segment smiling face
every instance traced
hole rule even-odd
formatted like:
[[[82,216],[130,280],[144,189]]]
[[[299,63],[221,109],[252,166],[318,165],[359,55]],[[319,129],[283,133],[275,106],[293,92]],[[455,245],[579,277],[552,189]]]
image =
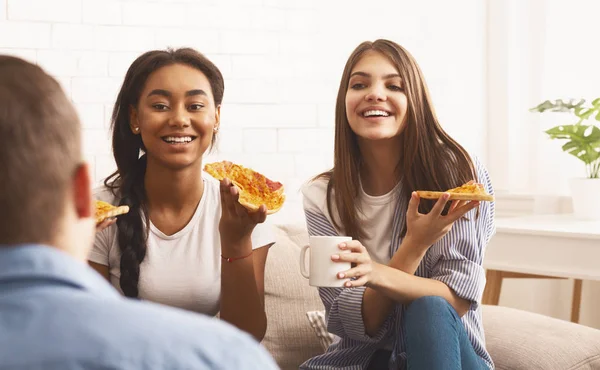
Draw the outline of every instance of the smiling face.
[[[356,64],[350,74],[350,78],[345,98],[346,114],[350,127],[360,140],[381,140],[396,137],[402,132],[407,110],[407,98],[404,92],[403,82],[397,69],[388,58],[376,51],[367,51]]]
[[[150,74],[141,93],[137,107],[131,107],[130,116],[130,125],[133,133],[141,135],[149,160],[174,169],[184,168],[194,164],[200,164],[202,156],[210,146],[213,136],[219,125],[220,106],[215,106],[211,85],[206,76],[199,70],[183,64],[173,64],[159,69]]]

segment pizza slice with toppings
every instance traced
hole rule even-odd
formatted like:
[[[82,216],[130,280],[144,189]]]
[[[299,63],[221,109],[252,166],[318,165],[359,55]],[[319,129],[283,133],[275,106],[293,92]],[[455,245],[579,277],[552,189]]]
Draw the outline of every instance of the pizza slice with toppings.
[[[124,214],[129,212],[129,206],[114,206],[111,204],[103,201],[95,200],[95,218],[97,224],[109,218]]]
[[[486,192],[483,184],[471,182],[468,183],[456,188],[450,189],[444,192],[434,191],[417,191],[418,196],[425,199],[439,199],[445,192],[450,194],[449,200],[462,200],[485,201],[493,201],[494,197]]]
[[[229,178],[236,187],[240,190],[238,200],[240,204],[250,211],[257,211],[262,204],[265,204],[267,208],[267,214],[272,214],[280,210],[285,200],[284,187],[280,182],[273,181],[256,171],[228,161],[223,161],[206,164],[204,170],[219,181],[225,178]]]

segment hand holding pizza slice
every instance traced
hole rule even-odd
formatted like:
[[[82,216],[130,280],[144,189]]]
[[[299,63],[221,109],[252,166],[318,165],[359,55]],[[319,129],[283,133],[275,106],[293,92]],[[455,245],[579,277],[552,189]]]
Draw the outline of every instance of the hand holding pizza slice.
[[[222,161],[205,165],[204,170],[219,181],[228,178],[239,190],[239,197],[238,202],[247,209],[253,212],[258,211],[259,207],[264,204],[267,208],[267,215],[275,213],[281,209],[285,200],[284,187],[280,182],[273,181],[256,171],[228,161]]]
[[[478,201],[493,201],[494,197],[486,192],[483,184],[477,183],[470,181],[470,182],[459,187],[448,190],[444,192],[434,191],[425,191],[421,190],[416,192],[420,198],[429,199],[439,199],[443,194],[447,193],[450,195],[449,200]]]

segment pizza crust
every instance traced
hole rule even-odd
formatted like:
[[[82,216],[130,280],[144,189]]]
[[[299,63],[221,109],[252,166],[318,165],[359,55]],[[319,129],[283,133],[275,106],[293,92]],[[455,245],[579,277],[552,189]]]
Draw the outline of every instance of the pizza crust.
[[[417,191],[418,196],[425,199],[438,199],[442,197],[442,195],[447,193],[450,195],[449,200],[456,200],[479,201],[493,201],[495,196],[488,194],[482,194],[460,193],[445,192],[429,191]]]
[[[105,202],[96,201],[96,211],[95,218],[97,224],[100,223],[109,218],[115,217],[119,215],[125,214],[129,212],[129,206],[123,205],[125,206],[113,206]],[[102,208],[101,210],[98,208]]]
[[[241,205],[247,209],[252,212],[257,212],[260,207],[260,205],[256,205],[244,199],[240,196],[241,197],[237,200]],[[282,207],[285,200],[285,195],[281,193],[282,200],[278,207],[267,209],[267,215],[271,215],[279,211]]]

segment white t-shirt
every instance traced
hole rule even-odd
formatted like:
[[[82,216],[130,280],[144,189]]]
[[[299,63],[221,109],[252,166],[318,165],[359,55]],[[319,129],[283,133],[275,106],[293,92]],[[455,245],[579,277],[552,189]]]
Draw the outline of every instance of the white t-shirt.
[[[379,263],[387,264],[391,258],[390,253],[390,245],[392,236],[393,216],[397,206],[396,202],[399,184],[392,190],[386,194],[379,196],[373,196],[366,194],[360,183],[360,193],[357,199],[359,212],[358,213],[359,223],[362,225],[366,235],[360,241],[366,248],[371,258],[375,261]],[[327,202],[326,198],[327,188],[327,180],[322,179],[318,179],[304,186],[302,191],[304,198],[304,206],[306,210],[313,211],[317,211],[327,217],[331,225],[334,225],[333,220],[327,209]],[[336,230],[339,235],[345,235],[344,230]],[[336,208],[334,201],[333,208],[333,212],[337,213]],[[336,213],[336,222],[340,219]]]
[[[214,316],[219,310],[221,283],[221,247],[218,227],[222,209],[218,181],[203,173],[204,193],[191,220],[183,229],[172,235],[165,235],[150,222],[150,231],[148,235],[146,255],[140,266],[140,273],[138,285],[139,298]],[[120,250],[117,238],[117,226],[113,225],[98,233],[88,260],[109,267],[110,283],[122,293],[120,286]],[[273,233],[268,224],[258,224],[252,234],[253,249],[274,243]],[[94,191],[95,198],[114,204],[118,202],[109,189],[102,187]]]

